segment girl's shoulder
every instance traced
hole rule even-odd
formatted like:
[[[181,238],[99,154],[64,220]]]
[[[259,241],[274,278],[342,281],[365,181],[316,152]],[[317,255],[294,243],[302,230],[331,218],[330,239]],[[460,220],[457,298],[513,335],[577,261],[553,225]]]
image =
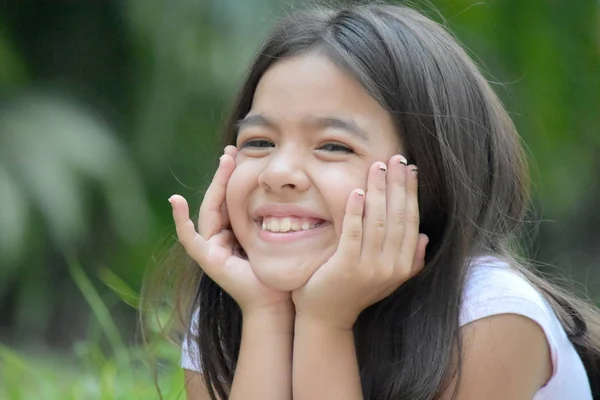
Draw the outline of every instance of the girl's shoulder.
[[[538,289],[519,271],[503,260],[490,256],[473,258],[470,262],[462,295],[459,320],[460,326],[489,316],[508,313],[521,315],[530,318],[542,327],[549,341],[562,343],[568,340],[566,333],[552,308]]]
[[[473,259],[470,263],[463,292],[459,318],[459,324],[462,326],[480,319],[501,314],[517,314],[531,319],[543,329],[548,342],[552,363],[552,377],[546,386],[540,390],[534,400],[543,400],[570,398],[591,399],[586,372],[579,356],[575,350],[553,309],[538,289],[522,274],[506,262],[495,257],[487,256]],[[572,397],[560,397],[567,394]]]
[[[494,309],[498,307],[510,309],[512,303],[517,302],[520,307],[533,308],[535,313],[539,313],[541,317],[549,323],[553,323],[554,312],[537,288],[532,284],[517,270],[505,261],[493,256],[479,256],[470,261],[462,295],[461,318],[461,325],[486,316],[498,314]]]

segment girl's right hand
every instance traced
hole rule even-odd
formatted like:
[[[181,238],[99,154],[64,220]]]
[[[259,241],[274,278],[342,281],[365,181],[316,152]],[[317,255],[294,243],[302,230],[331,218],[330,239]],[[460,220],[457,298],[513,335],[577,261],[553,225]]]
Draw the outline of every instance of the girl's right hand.
[[[226,189],[230,177],[235,168],[236,147],[228,146],[220,159],[219,166],[207,191],[200,208],[197,232],[189,216],[189,210],[187,202],[182,196],[174,195],[170,198],[178,238],[188,254],[201,266],[202,270],[237,302],[245,316],[255,312],[284,314],[293,313],[294,309],[290,292],[281,292],[265,285],[256,277],[250,264],[241,250],[229,223],[225,205]]]

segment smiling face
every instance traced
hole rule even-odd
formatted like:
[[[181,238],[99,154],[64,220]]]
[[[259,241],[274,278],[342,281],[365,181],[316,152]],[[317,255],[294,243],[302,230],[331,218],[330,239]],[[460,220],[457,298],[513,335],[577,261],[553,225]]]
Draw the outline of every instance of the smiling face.
[[[323,55],[311,53],[277,61],[262,77],[256,89],[250,112],[239,124],[237,164],[227,188],[227,205],[233,230],[258,278],[269,286],[282,290],[293,290],[303,286],[314,272],[333,255],[337,248],[347,199],[353,189],[359,188],[366,189],[367,170],[376,161],[388,161],[391,156],[399,152],[400,146],[390,115],[352,78]]]

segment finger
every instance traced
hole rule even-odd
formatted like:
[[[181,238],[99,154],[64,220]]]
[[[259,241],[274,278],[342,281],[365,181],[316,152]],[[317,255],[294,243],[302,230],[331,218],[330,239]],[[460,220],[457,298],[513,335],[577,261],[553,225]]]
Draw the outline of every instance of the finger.
[[[228,210],[226,202],[224,202],[222,206],[221,212],[222,220],[222,226],[225,228],[227,228],[231,226],[230,221]]]
[[[405,158],[399,154],[391,158],[388,166],[387,183],[387,227],[382,252],[382,256],[383,260],[389,260],[390,263],[395,263],[400,250],[403,239],[406,222],[406,176],[407,162]]]
[[[214,243],[214,245],[230,250],[233,253],[237,244],[234,233],[228,229],[224,229],[212,239],[211,238],[211,243]]]
[[[397,272],[401,275],[410,275],[410,269],[412,268],[415,252],[419,237],[419,223],[418,190],[418,171],[417,167],[413,165],[409,165],[406,172],[406,225],[400,251],[399,262],[396,266],[401,270]]]
[[[342,225],[342,229],[338,249],[336,253],[349,260],[355,261],[359,259],[361,251],[363,232],[363,215],[365,200],[365,192],[361,189],[357,189],[352,191],[347,201],[345,213]]]
[[[226,202],[224,202],[222,206],[222,225],[225,227],[230,227],[230,223],[228,211],[227,209]],[[235,160],[237,153],[237,148],[233,145],[227,145],[224,149],[224,154],[226,154],[230,156]]]
[[[426,248],[429,242],[429,239],[427,235],[421,233],[419,234],[417,246],[414,256],[413,263],[411,269],[410,275],[411,277],[415,275],[421,271],[425,265]]]
[[[237,153],[237,149],[236,147],[232,145],[229,145],[224,148],[224,154],[228,154],[230,156],[234,159],[236,158]]]
[[[197,262],[202,265],[208,250],[208,244],[196,231],[194,225],[189,216],[189,208],[186,200],[182,196],[174,195],[169,198],[172,208],[173,218],[175,222],[177,235],[179,241],[184,247],[187,253]]]
[[[200,208],[198,226],[200,235],[206,240],[226,227],[223,217],[223,205],[225,202],[227,184],[232,173],[235,168],[235,161],[229,154],[223,154],[220,159],[219,166],[208,189],[207,190]]]
[[[380,257],[387,224],[386,217],[386,184],[387,166],[381,162],[377,162],[370,168],[368,176],[367,189],[365,204],[364,233],[361,257],[370,260],[375,260]]]

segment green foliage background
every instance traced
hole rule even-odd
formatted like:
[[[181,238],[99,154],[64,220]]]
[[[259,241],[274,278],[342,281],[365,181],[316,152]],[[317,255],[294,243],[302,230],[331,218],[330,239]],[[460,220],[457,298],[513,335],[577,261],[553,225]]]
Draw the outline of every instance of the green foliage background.
[[[173,240],[168,196],[177,191],[198,205],[220,153],[217,141],[219,128],[249,58],[276,17],[306,4],[302,1],[250,0],[164,0],[60,1],[6,0],[0,3],[0,343],[0,398],[76,398],[157,398],[151,371],[144,365],[137,327],[136,303],[144,272]],[[593,0],[562,1],[554,0],[440,0],[412,2],[452,29],[485,71],[512,115],[532,158],[535,210],[528,231],[536,237],[527,240],[530,257],[557,267],[540,267],[552,273],[574,279],[596,300],[600,294],[600,37],[600,2]],[[159,372],[166,395],[175,398],[181,394],[182,378],[177,368],[177,350],[163,342],[156,344],[160,357]]]

